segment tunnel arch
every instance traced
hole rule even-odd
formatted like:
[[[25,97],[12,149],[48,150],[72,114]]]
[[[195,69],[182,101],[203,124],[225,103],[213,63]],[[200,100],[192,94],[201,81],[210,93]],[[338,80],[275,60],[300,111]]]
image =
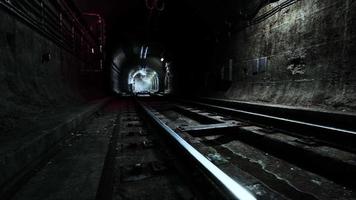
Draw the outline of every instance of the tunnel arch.
[[[119,94],[123,91],[122,83],[120,80],[122,76],[123,66],[125,66],[125,62],[127,61],[127,56],[123,49],[121,48],[119,48],[113,55],[111,62],[110,74],[111,84],[111,88],[114,93]]]
[[[114,94],[124,95],[127,93],[135,92],[140,86],[136,83],[144,83],[138,79],[148,81],[148,87],[151,89],[145,88],[150,92],[170,93],[172,85],[172,73],[170,69],[170,60],[164,57],[163,50],[153,45],[146,46],[147,50],[147,55],[142,59],[141,50],[142,45],[135,43],[136,44],[125,45],[117,48],[112,55],[111,62],[110,74],[111,78],[111,89]],[[153,77],[149,78],[143,74],[148,72]],[[135,76],[136,78],[135,85],[133,82]],[[148,69],[143,73],[143,69]],[[133,74],[137,72],[137,74]]]
[[[158,92],[160,89],[160,81],[159,74],[153,69],[149,67],[143,67],[145,68],[139,67],[137,67],[131,71],[128,76],[128,79],[129,91],[133,93],[146,93],[144,92],[153,93]]]

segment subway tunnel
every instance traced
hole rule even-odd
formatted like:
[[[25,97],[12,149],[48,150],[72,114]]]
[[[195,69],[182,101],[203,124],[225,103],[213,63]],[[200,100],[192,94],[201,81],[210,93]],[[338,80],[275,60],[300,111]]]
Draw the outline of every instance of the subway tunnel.
[[[97,200],[128,199],[132,200],[165,199],[171,200],[230,199],[248,200],[253,199],[356,199],[356,46],[356,0],[100,0],[0,0],[0,199],[41,200],[93,199]]]

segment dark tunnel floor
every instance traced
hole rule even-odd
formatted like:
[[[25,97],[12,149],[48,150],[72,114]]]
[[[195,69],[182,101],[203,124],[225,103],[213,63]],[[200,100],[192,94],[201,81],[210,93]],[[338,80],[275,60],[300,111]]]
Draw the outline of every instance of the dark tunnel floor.
[[[163,148],[156,144],[155,136],[150,133],[144,125],[131,102],[123,100],[113,102],[89,119],[79,128],[71,133],[71,137],[61,144],[61,150],[42,168],[17,192],[13,199],[21,199],[32,200],[44,199],[48,200],[61,199],[170,199],[192,199],[192,193],[170,165],[168,161],[174,158],[168,158]],[[103,165],[111,163],[109,167]]]
[[[207,199],[276,200],[294,199],[311,200],[356,200],[356,68],[356,0],[135,0],[0,0],[0,200],[80,200],[85,199],[108,200],[134,199],[203,200]]]
[[[38,113],[31,115],[31,121],[29,124],[22,126],[16,126],[9,131],[6,132],[6,134],[2,134],[0,139],[2,143],[0,150],[0,155],[4,155],[9,151],[15,151],[19,149],[23,146],[26,146],[26,143],[32,142],[31,139],[38,135],[38,132],[44,132],[57,126],[67,120],[73,118],[88,109],[88,105],[84,106],[80,106],[65,107],[47,112],[42,113]],[[26,119],[22,119],[22,121],[26,121]]]
[[[73,132],[71,138],[66,141],[62,146],[61,151],[57,154],[32,178],[29,181],[16,195],[14,199],[94,199],[96,192],[98,183],[100,179],[107,149],[110,138],[110,133],[117,113],[108,113],[101,116],[97,116],[77,131]]]
[[[68,131],[71,130],[99,109],[108,99],[91,104],[78,106],[66,107],[65,109],[53,110],[52,112],[38,113],[32,116],[32,123],[22,128],[18,128],[14,128],[11,132],[6,132],[0,136],[0,140],[2,144],[0,148],[0,153],[1,157],[0,164],[0,185],[5,188],[5,186],[12,184],[7,181],[16,180],[22,176],[20,172],[29,173],[25,169],[30,169],[42,161],[43,157],[50,156],[56,151],[54,147],[69,134]],[[22,124],[18,123],[20,127]]]
[[[102,107],[96,104],[86,109],[81,125],[68,133],[68,137],[56,144],[52,144],[53,139],[47,137],[41,142],[32,144],[40,149],[47,148],[49,155],[41,157],[42,161],[35,166],[21,165],[32,171],[16,186],[11,199],[21,200],[90,199],[143,199],[166,199],[170,200],[181,199],[220,199],[217,192],[209,186],[210,179],[206,179],[206,175],[199,175],[200,168],[190,160],[181,159],[184,155],[180,148],[174,148],[164,135],[148,119],[139,105],[148,105],[159,119],[169,127],[173,128],[182,138],[211,162],[234,180],[240,183],[259,199],[353,199],[356,195],[351,183],[338,180],[331,174],[323,174],[303,165],[312,160],[318,169],[328,169],[335,165],[334,160],[341,160],[349,163],[355,170],[355,154],[324,145],[297,142],[303,140],[295,136],[291,136],[283,132],[265,129],[234,117],[191,104],[175,102],[160,98],[126,98],[114,100]],[[30,148],[13,158],[13,164],[32,159],[31,155],[35,155],[36,148]],[[61,127],[57,132],[63,135],[67,129]],[[315,152],[308,154],[297,149],[309,150]],[[323,157],[330,157],[330,160],[320,159],[319,154]],[[338,169],[333,169],[332,173],[339,173]],[[277,145],[278,140],[283,146]],[[12,171],[19,170],[15,167]]]

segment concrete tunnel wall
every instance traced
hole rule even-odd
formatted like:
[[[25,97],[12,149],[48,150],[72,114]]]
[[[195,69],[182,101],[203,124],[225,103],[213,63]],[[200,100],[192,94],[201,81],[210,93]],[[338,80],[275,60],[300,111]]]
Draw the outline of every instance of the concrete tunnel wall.
[[[38,116],[52,115],[64,111],[66,107],[75,107],[86,103],[88,100],[97,98],[101,96],[100,90],[101,82],[100,78],[97,74],[81,73],[80,69],[85,67],[84,63],[68,51],[64,50],[48,39],[34,30],[24,23],[4,10],[0,8],[0,89],[1,93],[0,98],[0,129],[3,135],[29,130],[34,127],[38,126],[41,122]],[[47,62],[42,62],[42,56],[47,53],[51,53],[51,59]]]
[[[352,0],[339,1],[327,0],[309,0],[307,1],[300,1],[286,8],[282,9],[267,19],[263,21],[232,34],[227,46],[229,50],[229,56],[223,55],[225,61],[220,65],[225,67],[223,79],[229,79],[229,60],[232,59],[232,86],[225,92],[221,92],[212,96],[246,101],[263,102],[297,106],[315,107],[336,110],[356,110],[356,45],[355,41],[356,33],[356,3]],[[278,6],[282,1],[277,1],[261,9],[256,17]],[[263,60],[264,56],[267,60],[267,68],[256,70],[257,59]],[[214,73],[222,68],[209,72]]]

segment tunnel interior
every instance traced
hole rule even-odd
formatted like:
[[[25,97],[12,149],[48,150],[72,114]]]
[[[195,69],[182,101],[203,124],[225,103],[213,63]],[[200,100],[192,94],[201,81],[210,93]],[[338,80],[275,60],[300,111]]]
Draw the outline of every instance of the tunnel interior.
[[[114,95],[118,95],[134,93],[157,93],[168,94],[171,89],[172,76],[170,72],[171,63],[165,60],[164,53],[159,45],[144,46],[135,45],[124,49],[121,47],[117,50],[113,57],[110,70],[111,77],[111,89]]]
[[[0,0],[0,199],[52,199],[64,199],[71,193],[67,188],[81,188],[83,197],[73,196],[69,199],[113,199],[125,196],[114,192],[125,190],[112,184],[119,179],[122,186],[142,179],[152,194],[170,196],[169,189],[162,193],[154,189],[162,188],[166,179],[151,183],[149,177],[161,176],[170,179],[170,170],[163,170],[180,162],[159,166],[172,158],[160,150],[172,148],[176,145],[158,146],[163,137],[149,136],[148,132],[160,133],[165,131],[147,128],[143,125],[159,122],[152,127],[162,127],[170,133],[176,132],[196,148],[216,167],[229,171],[228,176],[241,178],[249,192],[264,199],[355,199],[356,186],[350,179],[356,170],[355,159],[356,79],[356,0],[111,0]],[[210,193],[190,191],[174,172],[179,190],[171,189],[186,199],[222,199]],[[152,148],[158,152],[157,162],[144,163],[152,154],[143,152],[144,157],[126,155],[125,151],[133,146],[143,151]],[[64,154],[56,161],[70,160],[75,169],[65,165],[51,169],[51,159],[56,157],[58,151]],[[132,167],[132,172],[141,174],[125,179],[124,175],[130,174],[124,166],[107,164],[121,161]],[[76,173],[82,182],[86,173],[90,184],[75,185]],[[70,175],[61,177],[48,176],[61,168]],[[252,173],[248,175],[231,170],[237,166]],[[219,183],[211,188],[208,183],[198,187],[206,187],[213,191],[225,184]],[[133,135],[133,142],[124,146],[125,138]],[[197,178],[193,185],[211,182]],[[183,165],[194,162],[190,158],[183,161]],[[319,162],[328,164],[322,169],[317,166]],[[235,193],[223,187],[228,196]],[[39,178],[52,177],[53,182]],[[186,151],[173,157],[188,155]],[[133,191],[131,199],[141,199],[137,197]],[[135,136],[145,138],[142,143]],[[54,190],[56,184],[62,189]],[[283,177],[276,181],[273,177]],[[339,167],[343,170],[332,171]],[[167,160],[158,158],[167,156]]]
[[[128,84],[131,91],[131,92],[136,93],[154,93],[159,91],[159,78],[157,72],[153,70],[150,68],[145,67],[145,68],[138,69],[130,73],[129,76]]]

